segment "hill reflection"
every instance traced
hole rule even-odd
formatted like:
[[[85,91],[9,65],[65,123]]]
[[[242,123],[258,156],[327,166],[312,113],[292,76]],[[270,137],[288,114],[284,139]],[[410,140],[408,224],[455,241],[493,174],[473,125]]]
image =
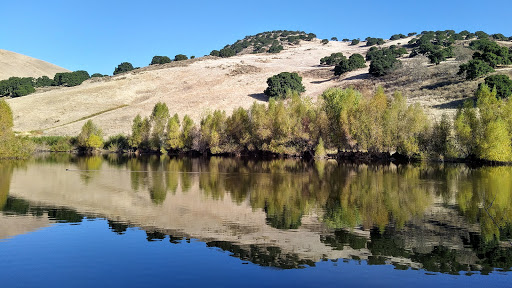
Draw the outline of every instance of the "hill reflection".
[[[398,269],[424,269],[428,271],[457,274],[461,271],[479,271],[484,274],[499,269],[509,271],[512,265],[511,235],[512,167],[494,167],[472,168],[461,165],[416,165],[394,166],[341,165],[333,161],[307,162],[289,159],[262,161],[232,158],[180,158],[158,157],[131,158],[114,155],[81,158],[56,155],[50,155],[21,165],[0,161],[0,207],[5,215],[30,215],[49,218],[53,221],[79,223],[85,217],[106,217],[111,230],[122,236],[132,225],[146,230],[148,242],[169,238],[170,243],[183,243],[182,239],[196,238],[210,246],[228,251],[234,256],[260,265],[284,268],[299,268],[326,259],[352,259],[364,261],[371,265],[392,264]]]

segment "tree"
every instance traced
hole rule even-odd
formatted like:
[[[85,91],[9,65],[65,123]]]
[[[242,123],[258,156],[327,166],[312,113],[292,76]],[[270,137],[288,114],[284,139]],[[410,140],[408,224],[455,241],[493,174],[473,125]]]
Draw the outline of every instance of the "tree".
[[[273,45],[269,48],[268,53],[278,53],[284,49],[282,45]]]
[[[466,63],[460,65],[459,68],[458,75],[462,75],[465,74],[466,81],[467,80],[473,80],[483,76],[489,73],[494,72],[494,69],[485,62],[481,60],[477,59],[473,59]]]
[[[354,39],[351,41],[351,45],[354,45],[352,46],[359,44],[360,42],[360,40],[358,39]]]
[[[129,139],[129,144],[132,148],[136,150],[140,145],[142,142],[142,119],[140,115],[138,115],[134,118],[132,126],[132,131],[131,135]]]
[[[170,116],[168,108],[166,104],[162,102],[158,102],[154,107],[151,116],[151,121],[153,129],[152,130],[152,137],[151,135],[152,140],[153,148],[159,150],[164,147],[165,137],[166,139],[165,130]]]
[[[327,39],[322,39],[321,42],[321,44],[325,45],[329,43],[329,40]]]
[[[66,86],[71,87],[79,85],[86,80],[90,78],[90,77],[87,71],[79,70],[78,71],[70,72],[66,72],[56,73],[54,77],[54,84],[58,86]]]
[[[126,72],[133,70],[134,70],[134,68],[132,64],[128,62],[122,62],[122,63],[118,65],[115,69],[113,73],[113,75],[115,75]]]
[[[338,38],[336,37],[331,37],[331,41],[338,41]]]
[[[186,55],[182,54],[179,54],[175,55],[174,61],[179,61],[188,60],[188,57]]]
[[[512,80],[506,75],[492,75],[485,78],[485,83],[488,87],[496,89],[497,93],[497,96],[503,98],[508,98],[511,94],[512,96]]]
[[[171,63],[173,61],[167,56],[154,56],[151,61],[150,65],[161,64]]]
[[[211,56],[220,57],[220,52],[217,50],[212,50],[210,53]]]
[[[332,53],[330,56],[326,56],[320,59],[320,65],[335,65],[341,61],[342,60],[347,58],[340,52],[336,53]]]
[[[81,133],[78,135],[77,139],[78,143],[78,147],[83,150],[93,150],[99,148],[103,146],[103,141],[102,130],[93,123],[92,120],[88,120],[82,127]]]
[[[100,73],[95,73],[91,75],[91,78],[100,77],[108,76],[109,75],[104,75]]]
[[[227,58],[230,57],[235,56],[236,52],[231,48],[229,47],[225,47],[219,51],[219,56],[223,58]]]
[[[42,76],[36,79],[35,87],[45,87],[54,85],[54,81],[47,76]]]
[[[173,150],[181,149],[183,147],[182,138],[181,140],[180,122],[178,114],[175,114],[173,117],[169,118],[166,131],[167,137],[166,143],[169,148]]]
[[[183,119],[183,121],[181,133],[181,142],[185,151],[188,151],[193,149],[194,139],[194,135],[196,127],[192,119],[187,115],[185,115]]]
[[[302,78],[296,73],[282,72],[267,79],[268,86],[263,93],[269,97],[284,97],[288,91],[292,92],[293,91],[300,93],[305,91],[305,87],[302,84]]]

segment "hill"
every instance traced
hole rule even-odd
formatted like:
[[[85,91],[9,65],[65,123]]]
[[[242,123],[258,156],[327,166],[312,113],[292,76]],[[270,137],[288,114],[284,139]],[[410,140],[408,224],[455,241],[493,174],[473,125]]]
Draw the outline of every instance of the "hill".
[[[51,79],[57,72],[69,72],[69,70],[63,68],[47,62],[24,55],[9,51],[0,49],[0,80],[8,79],[10,77],[33,77],[35,78],[43,76],[47,76]]]
[[[181,117],[188,113],[197,123],[205,112],[220,109],[229,113],[239,106],[247,108],[255,101],[264,102],[269,99],[263,94],[268,78],[283,71],[300,73],[306,90],[305,94],[315,100],[326,88],[353,86],[368,95],[374,93],[376,86],[383,86],[389,95],[394,91],[402,91],[410,103],[419,102],[433,118],[437,118],[443,113],[453,114],[465,98],[472,97],[478,85],[483,79],[466,81],[457,75],[458,66],[471,58],[472,51],[467,48],[468,40],[458,41],[454,49],[454,57],[437,65],[429,63],[429,59],[421,55],[411,58],[406,55],[401,58],[403,67],[386,76],[377,78],[369,75],[368,66],[334,77],[333,66],[320,65],[320,59],[333,53],[341,52],[347,57],[355,53],[365,55],[370,48],[365,41],[353,46],[348,42],[331,41],[327,43],[315,38],[294,42],[279,53],[240,54],[226,58],[210,56],[160,65],[153,65],[117,75],[89,79],[79,86],[42,89],[31,95],[9,100],[14,116],[14,131],[48,135],[77,135],[85,121],[91,119],[102,128],[106,136],[120,133],[129,134],[133,119],[137,114],[148,116],[156,103],[163,102],[168,105],[171,114],[178,113]],[[418,36],[410,36],[395,40],[386,40],[380,47],[395,45],[406,47],[409,54],[413,48],[405,44]],[[510,68],[500,68],[501,73],[511,74]]]

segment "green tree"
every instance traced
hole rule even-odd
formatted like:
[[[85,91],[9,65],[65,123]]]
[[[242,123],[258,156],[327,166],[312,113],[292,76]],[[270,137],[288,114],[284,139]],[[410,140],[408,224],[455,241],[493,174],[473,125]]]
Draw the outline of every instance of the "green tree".
[[[122,63],[118,65],[115,69],[113,73],[113,75],[115,75],[126,72],[134,70],[134,68],[132,64],[128,62],[122,62]]]
[[[43,87],[52,86],[54,85],[54,81],[47,76],[42,76],[36,79],[35,87]]]
[[[188,60],[188,57],[186,55],[182,54],[179,54],[175,55],[174,61],[179,61]]]
[[[150,65],[161,64],[171,63],[173,61],[167,56],[154,56],[151,61]],[[132,68],[131,70],[133,70]]]
[[[459,68],[458,75],[465,75],[466,80],[473,80],[481,77],[489,73],[494,72],[494,69],[485,62],[481,60],[477,59],[473,59],[466,63],[460,65]]]
[[[129,139],[129,143],[132,148],[132,149],[136,150],[141,144],[143,139],[142,136],[142,129],[143,123],[141,115],[137,115],[133,120],[131,137],[130,135]]]
[[[512,80],[506,75],[492,75],[485,78],[485,83],[488,87],[493,88],[495,88],[497,92],[497,96],[503,98],[508,98],[511,94],[512,96]]]
[[[97,149],[103,146],[103,141],[102,130],[93,123],[92,120],[88,120],[82,127],[81,133],[77,136],[78,148],[85,150],[92,150]]]
[[[278,74],[271,77],[267,79],[268,86],[263,93],[269,97],[284,97],[288,91],[290,92],[295,91],[299,93],[304,92],[306,88],[302,84],[302,78],[296,73],[282,72]]]
[[[352,40],[350,45],[353,45],[354,46],[360,43],[360,40],[358,39],[354,39]]]
[[[166,134],[167,132],[167,138],[166,143],[168,147],[172,150],[177,150],[183,148],[183,145],[181,135],[180,126],[180,122],[178,114],[175,114],[173,117],[169,118],[167,125]]]
[[[165,131],[170,116],[168,108],[166,104],[162,102],[158,102],[154,107],[151,115],[152,131],[151,139],[152,139],[153,148],[159,150],[163,148],[165,143],[166,135]]]
[[[347,58],[340,52],[336,53],[332,53],[330,56],[326,56],[320,59],[320,65],[335,65]]]
[[[187,115],[185,115],[183,119],[183,121],[181,133],[181,142],[185,151],[189,151],[193,149],[194,143],[194,136],[196,127],[192,119]]]
[[[329,43],[329,40],[327,39],[322,39],[321,42],[321,44],[325,45]]]
[[[90,78],[90,77],[87,71],[79,70],[78,71],[70,72],[66,72],[56,73],[54,77],[54,84],[58,86],[66,86],[71,87],[79,85],[86,80]]]

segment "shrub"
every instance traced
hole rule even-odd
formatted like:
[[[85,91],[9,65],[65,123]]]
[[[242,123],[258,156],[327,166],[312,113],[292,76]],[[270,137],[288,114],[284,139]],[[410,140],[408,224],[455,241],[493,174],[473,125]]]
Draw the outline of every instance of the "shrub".
[[[288,91],[292,92],[295,91],[299,93],[304,92],[306,88],[302,84],[302,78],[296,73],[282,72],[267,79],[268,86],[263,93],[269,97],[284,97]]]
[[[367,43],[366,45],[368,46],[381,45],[385,43],[383,39],[382,38],[378,38],[368,37],[366,39]]]
[[[235,51],[227,46],[219,51],[219,56],[223,58],[231,57],[235,55]]]
[[[322,38],[321,43],[324,45],[329,43],[329,40],[327,39],[323,39]]]
[[[340,52],[337,53],[333,53],[329,56],[326,56],[320,59],[320,64],[323,65],[335,65],[341,61],[342,60],[347,58]]]
[[[134,68],[132,64],[128,62],[122,62],[122,63],[118,65],[115,69],[113,73],[113,75],[115,75],[126,72],[134,70]]]
[[[87,71],[80,70],[72,72],[68,72],[56,73],[54,77],[54,84],[58,86],[66,86],[70,87],[79,85],[84,81],[90,78],[90,77]]]
[[[278,53],[284,49],[282,45],[273,45],[269,48],[268,52],[271,53]]]
[[[334,70],[334,74],[336,75],[340,75],[353,70],[366,67],[365,62],[366,62],[363,56],[359,54],[353,54],[347,60],[344,56],[338,63],[335,67]]]
[[[77,139],[78,143],[78,148],[82,150],[93,150],[98,148],[103,147],[103,142],[102,133],[101,129],[94,124],[92,120],[88,120],[82,127],[81,133],[79,134]]]
[[[351,41],[351,45],[356,45],[360,43],[360,40],[358,39],[354,39]]]
[[[188,57],[186,55],[182,54],[177,54],[179,55],[175,55],[174,61],[179,61],[188,60]]]
[[[18,77],[10,77],[9,79],[0,81],[0,96],[8,96],[15,97],[24,96],[29,94],[35,92],[34,85],[34,78],[30,77],[26,77],[22,78]]]
[[[217,50],[213,50],[210,52],[210,56],[220,57],[220,52]]]
[[[331,37],[331,41],[338,41],[338,38],[336,37]]]
[[[505,98],[509,97],[512,93],[512,81],[508,76],[504,75],[492,75],[485,78],[485,83],[488,87],[492,89],[496,89],[497,95],[498,97]]]
[[[151,61],[150,65],[161,64],[171,63],[173,61],[167,56],[154,56]]]
[[[494,69],[485,62],[481,60],[477,59],[473,59],[466,63],[460,65],[459,68],[458,75],[462,75],[465,74],[465,78],[468,80],[473,80],[483,76],[489,73],[494,72]]]
[[[95,73],[91,75],[91,78],[100,77],[108,76],[109,75],[104,75],[100,73]]]
[[[35,87],[44,87],[51,86],[55,85],[53,79],[51,79],[47,76],[42,76],[38,78],[37,78],[35,82]]]

